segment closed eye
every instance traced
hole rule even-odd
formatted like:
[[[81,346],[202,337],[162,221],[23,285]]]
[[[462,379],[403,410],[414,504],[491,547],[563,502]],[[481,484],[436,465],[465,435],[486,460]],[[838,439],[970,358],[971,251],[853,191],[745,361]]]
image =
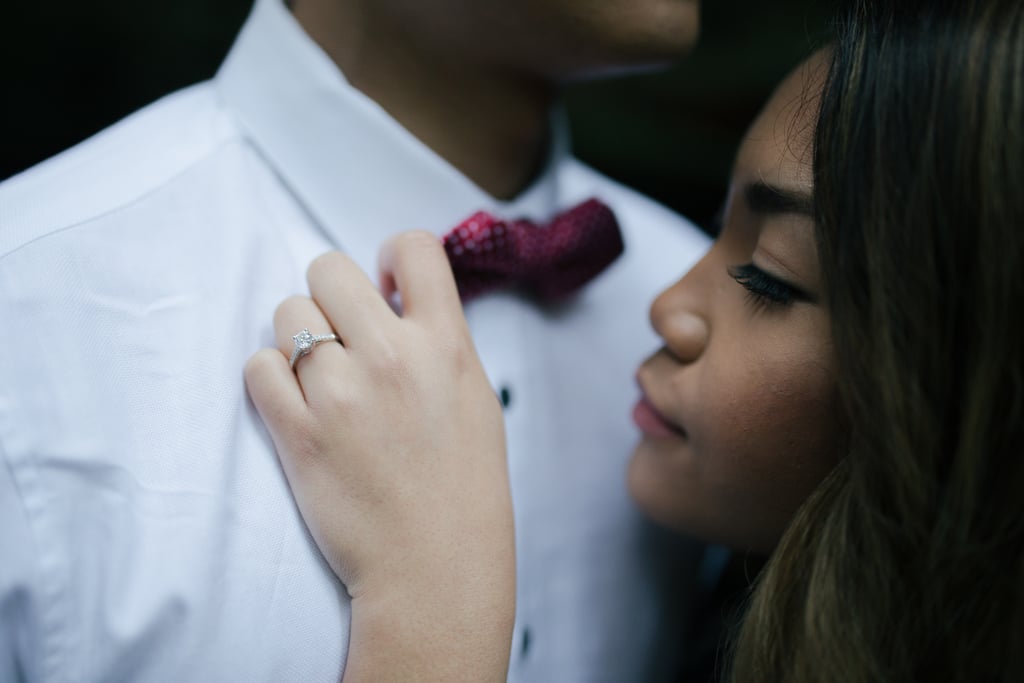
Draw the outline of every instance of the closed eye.
[[[809,297],[800,289],[764,271],[752,263],[729,267],[728,272],[733,279],[747,290],[748,295],[757,303],[781,306],[787,306],[796,300],[808,301]]]

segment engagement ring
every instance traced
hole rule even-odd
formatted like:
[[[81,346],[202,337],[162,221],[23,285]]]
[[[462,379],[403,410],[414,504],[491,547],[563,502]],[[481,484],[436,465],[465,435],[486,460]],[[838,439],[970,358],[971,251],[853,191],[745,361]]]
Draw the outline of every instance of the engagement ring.
[[[338,341],[337,335],[332,333],[324,335],[314,335],[305,327],[302,331],[292,337],[295,346],[289,362],[291,369],[294,369],[296,362],[302,357],[311,353],[314,347],[320,343],[332,341]]]

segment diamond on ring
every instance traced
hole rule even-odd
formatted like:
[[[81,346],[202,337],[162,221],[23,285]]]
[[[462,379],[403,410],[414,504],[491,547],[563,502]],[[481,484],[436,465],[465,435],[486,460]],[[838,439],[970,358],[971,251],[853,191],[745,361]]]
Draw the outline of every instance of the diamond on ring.
[[[338,341],[338,337],[332,333],[325,335],[313,335],[306,327],[302,331],[292,337],[295,346],[289,362],[290,366],[293,370],[298,359],[310,353],[317,344],[330,341]]]

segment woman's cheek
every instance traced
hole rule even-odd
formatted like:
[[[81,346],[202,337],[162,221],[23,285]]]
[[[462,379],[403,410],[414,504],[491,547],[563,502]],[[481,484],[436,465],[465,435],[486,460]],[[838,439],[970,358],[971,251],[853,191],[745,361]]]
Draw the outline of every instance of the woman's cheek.
[[[700,498],[708,509],[699,516],[712,520],[718,539],[734,547],[769,552],[778,540],[797,509],[834,464],[832,413],[830,405],[831,381],[819,373],[805,375],[789,363],[774,364],[761,362],[757,370],[749,368],[747,373],[721,372],[715,390],[706,391],[699,424],[695,424],[691,442],[703,489]]]

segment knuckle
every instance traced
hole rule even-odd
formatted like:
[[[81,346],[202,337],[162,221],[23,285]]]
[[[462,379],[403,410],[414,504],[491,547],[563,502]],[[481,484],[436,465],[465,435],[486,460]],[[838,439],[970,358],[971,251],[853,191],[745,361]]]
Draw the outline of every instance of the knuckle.
[[[465,373],[476,369],[478,365],[478,359],[473,344],[467,335],[460,335],[447,335],[442,339],[444,355],[453,372],[460,376]]]
[[[342,378],[331,378],[325,380],[312,406],[318,414],[325,412],[329,415],[331,420],[337,420],[352,413],[359,406],[359,398],[351,383]]]
[[[379,379],[390,379],[406,375],[407,362],[403,354],[393,341],[385,338],[380,340],[375,349],[375,353],[368,359],[371,370]]]
[[[457,330],[443,329],[422,330],[422,335],[414,346],[423,352],[417,355],[416,363],[411,366],[429,368],[453,378],[463,377],[467,372],[475,371],[479,364],[475,347],[468,333],[464,334]]]

